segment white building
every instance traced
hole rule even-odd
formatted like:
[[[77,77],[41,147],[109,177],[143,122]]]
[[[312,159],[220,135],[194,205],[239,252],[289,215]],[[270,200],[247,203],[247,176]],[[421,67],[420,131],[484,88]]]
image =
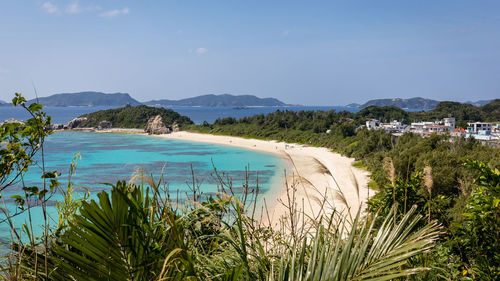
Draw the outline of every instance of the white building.
[[[435,133],[454,132],[455,128],[455,118],[453,117],[447,117],[449,118],[445,118],[440,121],[430,122],[417,122],[411,123],[410,129],[412,132],[419,133]]]
[[[476,122],[472,123],[468,123],[468,127],[467,130],[472,133],[479,133],[482,131],[484,131],[484,133],[488,134],[488,132],[491,133],[492,129],[492,125],[491,123],[479,122]]]
[[[375,119],[370,119],[366,121],[366,127],[368,130],[377,129],[377,124],[378,126],[379,121]]]
[[[385,131],[386,132],[402,132],[406,130],[407,129],[407,125],[401,124],[403,123],[396,120],[391,121],[393,122],[388,123],[384,123],[380,124],[381,126]]]
[[[452,132],[451,127],[446,125],[432,124],[434,125],[430,125],[427,129],[428,132],[433,133],[437,133]]]
[[[454,117],[447,117],[449,118],[445,118],[441,121],[443,121],[444,125],[450,127],[450,131],[452,131],[453,132],[455,128],[455,121],[456,121]]]
[[[478,140],[487,141],[491,141],[492,139],[492,135],[489,133],[485,133],[490,131],[478,131],[480,132],[476,134],[474,133],[469,133],[465,134],[465,137],[468,138],[474,138]]]
[[[428,132],[430,127],[431,126],[436,124],[433,122],[415,122],[410,124],[410,130],[417,133],[421,133]]]

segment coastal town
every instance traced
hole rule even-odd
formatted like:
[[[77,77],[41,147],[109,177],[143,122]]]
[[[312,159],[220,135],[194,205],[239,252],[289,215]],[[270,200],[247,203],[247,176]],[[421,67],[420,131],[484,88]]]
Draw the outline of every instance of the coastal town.
[[[396,136],[399,136],[407,132],[410,132],[425,136],[435,133],[448,133],[454,137],[474,138],[483,142],[500,143],[500,123],[480,122],[473,122],[467,123],[467,127],[463,128],[456,126],[456,121],[454,117],[448,117],[440,120],[433,121],[413,122],[408,125],[398,120],[394,120],[388,123],[383,123],[376,119],[371,119],[367,120],[365,125],[368,130],[383,130]]]

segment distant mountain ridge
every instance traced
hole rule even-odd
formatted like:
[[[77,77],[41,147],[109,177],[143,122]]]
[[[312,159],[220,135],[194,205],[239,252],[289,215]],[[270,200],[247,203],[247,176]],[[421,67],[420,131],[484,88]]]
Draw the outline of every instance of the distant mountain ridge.
[[[109,94],[98,92],[92,92],[88,92],[70,93],[66,93],[56,94],[46,97],[41,97],[37,99],[33,99],[28,102],[29,103],[37,102],[42,104],[45,106],[64,107],[71,106],[114,106],[135,105],[140,105],[141,103],[134,99],[127,93],[115,93]]]
[[[400,98],[386,99],[378,99],[370,100],[359,107],[364,108],[370,106],[394,106],[405,109],[422,109],[426,110],[435,108],[440,101],[435,100],[418,97],[413,98],[405,99]]]
[[[384,99],[376,99],[370,100],[363,104],[351,103],[346,106],[351,107],[365,108],[371,106],[395,106],[404,109],[417,109],[430,110],[435,108],[441,101],[436,100],[417,97],[413,98],[405,99],[400,98]],[[487,104],[493,100],[482,100],[475,102],[465,102],[465,104],[469,104],[473,105],[477,107]]]
[[[261,98],[251,95],[235,95],[227,94],[215,95],[211,94],[176,100],[161,99],[144,102],[140,102],[131,97],[128,93],[117,93],[109,94],[100,92],[89,91],[85,92],[55,94],[50,96],[38,98],[38,102],[46,106],[60,107],[77,106],[113,106],[120,107],[126,105],[130,105],[134,106],[143,104],[153,106],[186,106],[209,107],[235,107],[258,106],[286,106],[287,104],[275,98]],[[28,103],[32,103],[37,102],[36,98],[28,101]],[[10,105],[5,103],[0,105]]]
[[[495,100],[480,100],[475,102],[469,101],[465,102],[465,103],[473,105],[477,107],[480,107],[490,103],[491,102]]]
[[[236,95],[224,94],[218,95],[211,94],[207,95],[203,95],[195,97],[182,99],[178,100],[169,100],[165,99],[159,100],[154,100],[143,103],[147,105],[164,106],[190,106],[213,107],[223,107],[246,106],[283,106],[288,105],[275,98],[261,98],[251,95]]]

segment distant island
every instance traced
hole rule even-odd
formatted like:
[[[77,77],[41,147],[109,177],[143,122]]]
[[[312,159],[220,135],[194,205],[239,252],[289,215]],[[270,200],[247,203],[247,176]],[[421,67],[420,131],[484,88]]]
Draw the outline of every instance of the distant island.
[[[396,98],[390,99],[378,99],[370,100],[363,104],[358,104],[354,103],[346,106],[351,107],[365,108],[371,106],[394,106],[405,109],[422,109],[427,110],[435,108],[439,103],[439,101],[435,100],[418,97],[407,99]]]
[[[37,99],[33,99],[28,102],[31,103],[36,102],[42,104],[46,106],[61,107],[76,106],[114,106],[137,105],[142,104],[134,99],[127,93],[117,93],[109,94],[98,92],[88,92],[70,93],[66,93],[56,94],[46,97],[41,97]]]
[[[476,102],[470,101],[465,102],[468,104],[469,104],[473,105],[477,107],[480,107],[485,105],[493,101],[491,100],[481,100],[477,101],[474,101]]]
[[[406,99],[399,98],[385,99],[376,99],[370,100],[363,104],[352,103],[347,105],[347,107],[351,107],[364,108],[371,106],[393,106],[398,107],[404,109],[409,109],[416,110],[414,109],[429,110],[434,109],[440,102],[440,101],[418,97]],[[493,100],[482,100],[475,102],[467,102],[464,104],[470,104],[479,107],[488,104]]]
[[[251,95],[234,95],[226,94],[216,95],[211,94],[207,95],[203,95],[195,97],[177,100],[169,100],[165,99],[159,100],[154,100],[143,103],[147,105],[160,106],[189,106],[212,107],[233,107],[256,106],[284,106],[288,105],[278,99],[272,98],[261,98]]]
[[[287,104],[275,98],[261,98],[251,95],[236,95],[226,94],[216,95],[212,94],[199,96],[177,100],[172,100],[164,99],[140,102],[133,98],[127,93],[115,93],[109,94],[100,92],[89,91],[85,92],[56,94],[46,97],[42,97],[38,98],[38,103],[48,106],[57,107],[82,106],[100,106],[121,107],[126,105],[130,105],[134,106],[142,104],[151,106],[164,107],[172,106],[213,107],[241,107],[264,106],[286,106]],[[0,101],[1,105],[5,106],[11,104]],[[27,103],[37,102],[36,98]]]
[[[252,95],[211,94],[176,100],[163,99],[141,102],[133,98],[127,93],[106,93],[90,91],[85,92],[56,94],[45,97],[38,98],[38,102],[46,106],[59,107],[82,106],[99,106],[116,107],[144,105],[159,107],[170,107],[174,106],[193,107],[229,107],[238,108],[266,106],[268,107],[279,106],[291,106],[275,98],[262,98]],[[431,110],[437,107],[441,101],[419,97],[406,99],[400,98],[374,99],[362,104],[354,103],[345,106],[349,107],[362,109],[372,106],[384,107],[385,106],[392,106],[407,110]],[[469,101],[460,104],[468,104],[475,107],[481,107],[491,102],[493,100],[480,100],[475,102]],[[8,106],[12,104],[0,100],[0,106]],[[37,102],[37,99],[32,99],[28,103]]]

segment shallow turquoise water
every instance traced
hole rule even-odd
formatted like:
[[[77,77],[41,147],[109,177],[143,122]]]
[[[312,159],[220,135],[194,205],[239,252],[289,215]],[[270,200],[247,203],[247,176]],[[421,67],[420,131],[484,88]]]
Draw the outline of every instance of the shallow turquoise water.
[[[214,165],[220,172],[224,171],[231,178],[236,191],[240,191],[245,179],[245,168],[249,166],[250,174],[250,188],[255,188],[257,173],[260,193],[268,192],[273,182],[277,180],[282,176],[285,165],[282,159],[274,155],[227,146],[204,143],[181,141],[148,136],[124,134],[69,132],[57,132],[50,136],[45,142],[45,165],[47,171],[58,170],[62,189],[67,183],[67,177],[71,161],[77,152],[81,154],[76,173],[72,178],[72,182],[76,185],[91,188],[93,197],[100,191],[110,189],[105,183],[115,183],[119,180],[129,180],[136,169],[141,167],[158,179],[164,168],[164,177],[171,191],[178,191],[182,195],[189,191],[189,186],[192,182],[191,171],[192,166],[196,178],[201,185],[200,190],[206,195],[217,192],[216,180],[213,174]],[[25,186],[31,186],[35,185],[41,187],[41,171],[39,167],[33,166],[25,178]],[[57,194],[50,203],[49,212],[53,224],[57,219],[57,211],[53,204],[58,198]],[[9,241],[10,234],[7,225],[3,224],[0,228],[0,240]],[[34,221],[40,224],[43,220],[42,213],[36,206],[31,213]],[[14,194],[22,192],[19,185],[3,192],[4,198],[9,198]],[[27,212],[14,218],[15,226],[19,227],[27,220]],[[16,208],[11,200],[7,199],[8,208],[12,213]],[[40,154],[37,159],[40,161]]]

